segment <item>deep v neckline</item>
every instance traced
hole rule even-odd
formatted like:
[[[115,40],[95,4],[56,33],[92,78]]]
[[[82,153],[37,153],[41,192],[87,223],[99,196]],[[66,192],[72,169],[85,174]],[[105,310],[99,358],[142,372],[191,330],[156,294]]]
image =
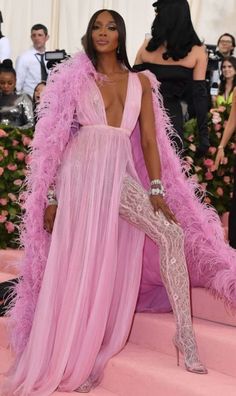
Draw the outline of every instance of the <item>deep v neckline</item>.
[[[124,120],[124,116],[125,114],[127,101],[129,93],[130,82],[130,78],[131,72],[128,71],[128,75],[127,82],[125,98],[123,111],[121,119],[120,126],[118,127],[111,125],[108,124],[108,121],[105,107],[105,103],[101,91],[98,86],[98,85],[95,80],[94,82],[96,87],[99,94],[102,107],[105,124],[106,125],[113,128],[122,128]]]

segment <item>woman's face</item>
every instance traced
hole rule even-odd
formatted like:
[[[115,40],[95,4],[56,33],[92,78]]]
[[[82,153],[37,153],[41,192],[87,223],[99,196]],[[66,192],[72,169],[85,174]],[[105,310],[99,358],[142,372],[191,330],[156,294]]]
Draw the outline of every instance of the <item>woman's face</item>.
[[[105,11],[100,13],[97,18],[93,26],[92,34],[92,38],[94,49],[99,53],[104,53],[115,52],[118,47],[119,43],[119,36],[117,28],[115,21],[110,13]]]
[[[45,84],[39,84],[35,90],[34,95],[34,100],[37,104],[38,103],[40,102],[40,98],[42,93],[45,88]]]
[[[224,61],[222,65],[222,72],[223,76],[227,79],[229,78],[233,78],[235,76],[236,72],[236,71],[233,66],[229,61]]]
[[[16,78],[14,74],[10,72],[0,72],[0,90],[3,94],[8,95],[14,92],[16,85]]]

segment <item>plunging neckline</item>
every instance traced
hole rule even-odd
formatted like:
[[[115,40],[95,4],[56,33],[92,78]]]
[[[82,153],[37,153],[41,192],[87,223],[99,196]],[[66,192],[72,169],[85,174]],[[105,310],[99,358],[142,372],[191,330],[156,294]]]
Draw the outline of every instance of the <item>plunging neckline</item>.
[[[124,105],[123,111],[121,119],[120,126],[115,126],[108,124],[107,114],[106,113],[105,104],[102,93],[97,84],[95,80],[94,82],[95,84],[100,97],[101,104],[102,106],[104,119],[105,125],[106,125],[113,128],[122,128],[124,120],[124,116],[125,114],[127,101],[129,92],[130,80],[130,74],[131,74],[128,70],[128,76],[126,86],[126,92],[125,96]]]

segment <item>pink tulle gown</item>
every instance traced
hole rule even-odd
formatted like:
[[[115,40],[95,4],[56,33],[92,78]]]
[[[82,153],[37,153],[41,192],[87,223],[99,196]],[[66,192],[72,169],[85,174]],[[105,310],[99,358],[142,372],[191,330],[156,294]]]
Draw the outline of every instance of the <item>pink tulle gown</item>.
[[[62,163],[57,176],[56,184],[58,203],[58,208],[52,236],[49,254],[34,317],[30,338],[13,375],[9,380],[11,391],[5,394],[27,396],[47,396],[57,389],[61,391],[73,391],[89,378],[96,384],[99,380],[105,363],[124,346],[129,333],[135,308],[140,282],[144,233],[119,217],[119,207],[123,180],[126,173],[138,180],[134,166],[131,150],[130,137],[140,112],[142,91],[138,76],[129,72],[126,100],[120,128],[108,127],[103,99],[95,81],[91,79],[86,91],[78,104],[77,115],[81,128],[71,139],[65,151]]]

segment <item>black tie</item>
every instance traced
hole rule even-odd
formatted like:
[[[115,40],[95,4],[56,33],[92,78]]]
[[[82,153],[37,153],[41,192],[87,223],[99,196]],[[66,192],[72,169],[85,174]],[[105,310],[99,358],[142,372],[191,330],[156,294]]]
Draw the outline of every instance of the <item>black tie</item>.
[[[45,66],[44,59],[44,54],[38,53],[37,55],[39,56],[39,60],[41,69],[41,81],[46,81],[47,79],[48,74]]]

